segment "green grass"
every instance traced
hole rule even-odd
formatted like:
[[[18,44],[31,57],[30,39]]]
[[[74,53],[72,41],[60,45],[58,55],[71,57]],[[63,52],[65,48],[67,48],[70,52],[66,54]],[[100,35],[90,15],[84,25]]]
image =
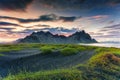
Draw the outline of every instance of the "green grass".
[[[69,68],[54,70],[45,71],[29,72],[24,72],[24,71],[14,75],[10,74],[5,78],[2,80],[119,80],[120,78],[120,49],[118,48],[112,48],[100,47],[90,46],[72,45],[66,45],[60,44],[62,45],[50,44],[16,44],[14,45],[0,45],[0,52],[9,51],[19,50],[32,48],[36,48],[41,50],[42,54],[47,55],[47,54],[51,54],[53,51],[58,50],[60,51],[60,54],[62,54],[64,58],[64,56],[69,56],[67,57],[74,55],[83,51],[94,51],[94,53],[90,59],[85,63],[79,64]],[[4,54],[0,54],[1,57]]]
[[[56,50],[59,50],[61,52],[59,53],[65,56],[73,55],[78,53],[80,51],[84,51],[86,49],[84,47],[78,46],[72,45],[74,46],[70,45],[43,45],[45,46],[41,46],[40,49],[42,52],[42,54],[46,55],[44,54],[49,54]],[[77,48],[77,49],[74,48],[78,47]]]
[[[119,80],[120,78],[120,49],[116,48],[110,48],[100,47],[95,50],[96,51],[95,55],[91,57],[87,64],[87,66],[89,70],[86,70],[86,72],[84,72],[87,77],[87,78],[92,79],[96,76],[96,80]],[[87,75],[91,74],[91,77]]]
[[[45,45],[43,44],[39,44],[35,43],[29,44],[26,43],[22,44],[10,44],[0,45],[0,52],[6,52],[13,51],[17,51],[25,49],[36,48],[38,48]]]
[[[89,64],[94,67],[99,67],[99,64],[102,68],[103,67],[107,68],[110,64],[114,63],[115,64],[119,64],[120,62],[120,58],[111,53],[99,53],[99,54],[94,56],[90,59]],[[112,66],[111,65],[111,67],[112,67]]]
[[[17,51],[25,49],[29,49],[34,48],[41,49],[42,51],[42,48],[46,49],[44,48],[48,49],[57,50],[61,50],[65,48],[69,48],[76,49],[79,51],[83,51],[90,50],[94,49],[95,47],[86,46],[88,47],[84,46],[78,45],[64,44],[66,45],[62,44],[43,44],[33,43],[27,44],[29,43],[26,43],[22,44],[12,44],[0,45],[0,52],[6,52],[13,51]]]
[[[77,80],[82,79],[81,74],[80,76],[81,72],[77,70],[67,69],[61,69],[59,70],[45,71],[41,71],[33,73],[25,73],[27,72],[23,73],[20,73],[16,75],[10,75],[3,80]]]
[[[74,49],[76,48],[71,48],[67,47],[63,49],[62,49],[60,53],[65,56],[67,56],[74,55],[78,53],[78,50]]]
[[[21,50],[25,47],[23,47],[19,45],[0,45],[0,52],[4,52],[15,51]]]
[[[4,56],[4,54],[0,54],[0,56]]]
[[[110,48],[100,47],[96,49],[95,50],[95,55],[90,58],[89,62],[92,66],[93,65],[99,64],[104,66],[109,64],[113,62],[112,61],[119,62],[120,62],[119,55],[120,57],[120,49],[118,48]],[[118,60],[119,61],[117,61],[117,60]],[[111,60],[111,61],[110,61],[110,60]]]
[[[51,54],[53,50],[52,48],[47,46],[44,46],[39,49],[43,52],[42,53],[40,53],[44,55]]]

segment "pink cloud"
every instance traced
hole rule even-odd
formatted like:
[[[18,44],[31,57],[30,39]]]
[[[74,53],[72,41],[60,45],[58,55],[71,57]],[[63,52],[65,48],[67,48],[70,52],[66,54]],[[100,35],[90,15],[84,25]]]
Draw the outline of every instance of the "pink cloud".
[[[14,33],[10,34],[6,32],[0,32],[0,41],[4,41],[5,42],[17,40],[17,39],[25,37],[26,35],[22,33],[21,34],[19,33],[20,34]]]
[[[99,20],[102,19],[108,18],[108,15],[95,15],[97,16],[92,16],[91,19]]]

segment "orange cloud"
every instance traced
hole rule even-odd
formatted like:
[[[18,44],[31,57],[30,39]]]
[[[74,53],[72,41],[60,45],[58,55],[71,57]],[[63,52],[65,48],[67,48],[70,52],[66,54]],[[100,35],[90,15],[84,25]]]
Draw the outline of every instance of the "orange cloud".
[[[12,33],[12,34],[5,32],[0,32],[0,42],[8,42],[16,40],[20,38],[22,38],[26,36],[26,35],[22,33],[16,34],[18,33]]]

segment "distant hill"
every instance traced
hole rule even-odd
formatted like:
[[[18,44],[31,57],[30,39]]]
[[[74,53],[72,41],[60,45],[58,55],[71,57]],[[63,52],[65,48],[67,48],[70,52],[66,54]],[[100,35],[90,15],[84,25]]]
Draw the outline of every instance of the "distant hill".
[[[80,31],[73,34],[67,37],[63,35],[57,35],[59,34],[53,35],[52,33],[48,32],[41,31],[39,32],[34,32],[30,35],[24,38],[25,39],[21,39],[17,42],[24,43],[46,43],[55,44],[53,43],[58,44],[67,44],[71,43],[69,44],[80,43],[94,43],[98,42],[94,39],[92,39],[90,35],[83,30],[84,31]]]

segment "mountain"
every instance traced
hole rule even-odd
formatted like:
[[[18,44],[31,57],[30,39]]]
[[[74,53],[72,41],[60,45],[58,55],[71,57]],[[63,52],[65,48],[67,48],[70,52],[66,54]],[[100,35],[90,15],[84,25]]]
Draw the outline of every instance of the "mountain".
[[[20,43],[49,43],[53,44],[51,43],[60,44],[67,44],[71,43],[69,44],[78,43],[94,43],[98,42],[94,39],[92,39],[90,35],[83,30],[84,31],[80,31],[73,34],[67,37],[63,35],[57,35],[59,34],[53,35],[52,33],[48,32],[41,31],[39,32],[34,32],[30,35],[26,37],[23,39],[19,40]]]

